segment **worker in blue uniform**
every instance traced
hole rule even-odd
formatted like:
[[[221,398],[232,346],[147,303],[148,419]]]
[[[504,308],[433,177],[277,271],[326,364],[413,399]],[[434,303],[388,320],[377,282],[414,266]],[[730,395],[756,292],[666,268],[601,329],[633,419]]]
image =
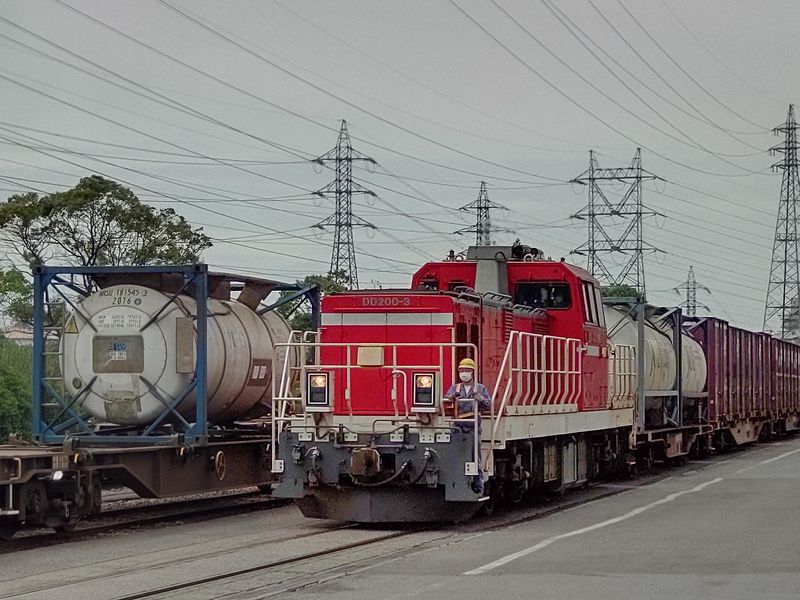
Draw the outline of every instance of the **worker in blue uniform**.
[[[480,413],[489,410],[491,405],[491,398],[485,386],[477,382],[475,376],[476,366],[474,361],[470,358],[465,358],[459,361],[458,370],[459,381],[451,386],[445,396],[455,404],[455,416],[459,419],[474,419],[477,400],[477,409],[479,413],[477,417],[478,427],[478,436],[480,440],[481,426],[481,420]],[[479,475],[474,478],[472,487],[476,494],[483,494],[483,473],[480,456],[480,444],[478,444],[477,457]],[[474,431],[473,421],[456,423],[457,428],[466,433],[470,433]]]

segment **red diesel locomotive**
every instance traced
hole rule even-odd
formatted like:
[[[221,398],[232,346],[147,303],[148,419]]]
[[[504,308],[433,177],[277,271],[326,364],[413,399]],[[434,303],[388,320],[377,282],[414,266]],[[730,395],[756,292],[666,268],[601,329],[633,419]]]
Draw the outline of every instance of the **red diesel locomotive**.
[[[716,318],[683,320],[680,310],[648,306],[632,298],[602,300],[598,283],[587,271],[563,261],[545,260],[537,250],[517,244],[511,247],[472,247],[465,258],[425,264],[413,277],[411,289],[355,291],[332,294],[323,299],[320,331],[294,335],[286,347],[298,348],[309,358],[304,366],[276,365],[273,399],[273,472],[281,479],[275,495],[295,498],[305,516],[362,522],[463,520],[501,497],[516,501],[532,490],[557,490],[580,484],[614,470],[674,458],[724,445],[751,442],[765,433],[796,429],[800,422],[800,346],[731,327]],[[458,363],[469,356],[477,363],[477,381],[485,385],[492,398],[489,409],[464,416],[444,394],[457,380]],[[300,390],[290,383],[300,370]]]

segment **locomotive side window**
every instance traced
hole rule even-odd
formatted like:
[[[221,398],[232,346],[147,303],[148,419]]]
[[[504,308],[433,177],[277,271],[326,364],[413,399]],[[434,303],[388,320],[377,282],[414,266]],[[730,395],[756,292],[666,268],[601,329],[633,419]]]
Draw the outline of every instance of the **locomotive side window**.
[[[467,287],[467,285],[465,281],[459,280],[453,280],[449,282],[448,287],[448,291],[454,291],[458,288],[463,287]]]
[[[581,285],[583,304],[584,319],[586,323],[590,323],[596,325],[604,325],[604,320],[602,314],[602,303],[598,291],[593,284],[586,282],[582,282]]]
[[[603,327],[607,326],[606,325],[603,308],[602,295],[600,289],[594,286],[594,293],[596,301],[596,305],[598,310],[599,324]]]
[[[516,284],[515,289],[514,302],[518,304],[535,308],[560,309],[568,309],[571,305],[571,298],[569,284],[561,282],[521,282]]]
[[[467,335],[468,331],[466,323],[458,322],[455,326],[455,339],[456,343],[467,343],[468,339]],[[467,354],[468,348],[461,346],[456,348],[456,364],[468,356]]]
[[[420,282],[422,289],[429,290],[439,290],[439,282],[437,278],[433,277],[427,277]]]
[[[474,344],[476,348],[480,348],[480,329],[478,325],[473,324],[470,328],[470,343]],[[470,357],[477,360],[477,356]],[[470,349],[469,353],[471,354],[472,350]]]

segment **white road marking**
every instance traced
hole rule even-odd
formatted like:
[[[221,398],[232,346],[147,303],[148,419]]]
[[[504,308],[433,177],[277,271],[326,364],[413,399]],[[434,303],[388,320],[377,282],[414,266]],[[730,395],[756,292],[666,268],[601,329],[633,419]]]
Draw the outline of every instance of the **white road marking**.
[[[735,472],[737,474],[741,473],[762,465],[777,461],[784,458],[797,453],[800,452],[800,449],[796,449],[771,458],[740,469]]]
[[[709,486],[724,480],[720,477],[703,483],[693,488],[671,494],[659,500],[637,508],[619,516],[582,528],[548,538],[531,547],[524,549],[472,570],[465,572],[464,575],[480,575],[528,555],[543,549],[559,540],[577,536],[618,523],[631,518],[651,509],[670,502],[686,494],[699,492]]]
[[[699,492],[709,486],[723,481],[721,476],[690,489],[674,493],[652,503],[639,507],[619,516],[586,527],[548,538],[535,545],[504,557],[475,569],[465,572],[464,575],[480,575],[540,550],[560,540],[580,535],[624,521],[653,508],[670,502],[686,494]],[[800,452],[799,448],[734,471],[738,474],[759,466],[777,461]]]

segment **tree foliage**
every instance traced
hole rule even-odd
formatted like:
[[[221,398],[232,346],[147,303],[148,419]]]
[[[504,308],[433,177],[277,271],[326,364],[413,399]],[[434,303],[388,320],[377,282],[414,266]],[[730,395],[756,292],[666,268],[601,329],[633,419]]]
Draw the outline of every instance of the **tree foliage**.
[[[211,246],[211,241],[200,229],[196,229],[172,209],[158,209],[143,203],[128,189],[111,180],[95,175],[81,179],[71,190],[43,195],[28,193],[11,196],[5,204],[0,205],[0,228],[21,261],[29,265],[53,263],[82,266],[111,265],[181,264],[197,262],[203,250]],[[3,314],[16,323],[31,323],[33,287],[19,270],[0,271],[0,303]]]
[[[32,362],[32,348],[18,346],[5,338],[0,337],[0,443],[5,442],[10,434],[16,434],[27,438],[30,434],[31,412],[32,378],[31,366]]]
[[[299,303],[291,302],[281,306],[276,309],[278,313],[289,321],[292,329],[302,331],[308,331],[312,329],[310,305],[305,301]],[[307,276],[301,281],[297,281],[298,285],[316,285],[320,288],[321,296],[330,293],[343,291],[348,288],[346,276],[342,273],[329,275],[311,275]],[[287,297],[292,292],[282,292],[281,297]]]
[[[24,324],[32,323],[33,317],[33,286],[20,270],[12,269],[5,271],[0,271],[0,310],[15,323]]]
[[[73,189],[46,195],[29,193],[11,196],[0,208],[0,226],[23,261],[29,264],[41,264],[52,261],[83,266],[102,265],[179,264],[197,262],[203,250],[211,246],[210,239],[199,229],[195,229],[181,216],[171,209],[158,209],[143,203],[128,189],[111,180],[95,175],[81,179]]]
[[[628,297],[639,298],[643,301],[647,300],[642,296],[635,287],[625,284],[606,286],[601,288],[601,293],[603,297]]]

